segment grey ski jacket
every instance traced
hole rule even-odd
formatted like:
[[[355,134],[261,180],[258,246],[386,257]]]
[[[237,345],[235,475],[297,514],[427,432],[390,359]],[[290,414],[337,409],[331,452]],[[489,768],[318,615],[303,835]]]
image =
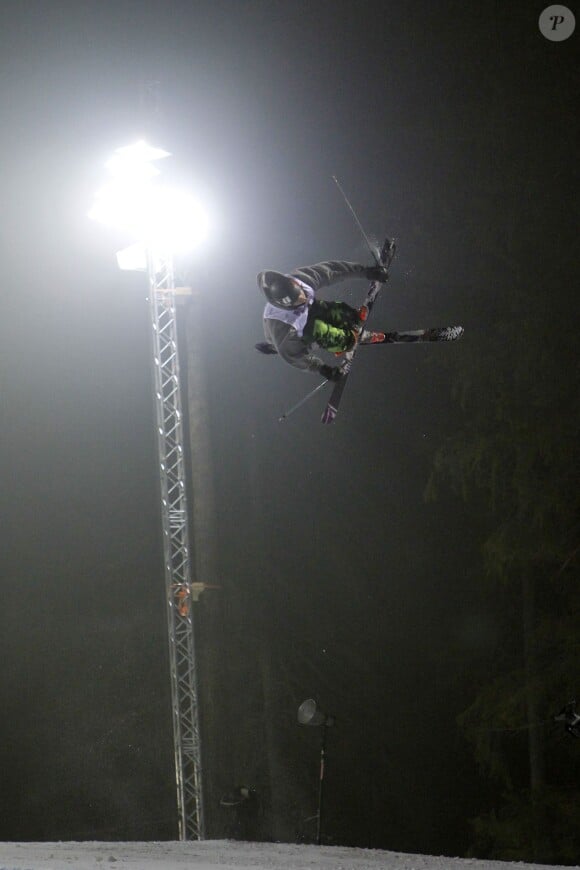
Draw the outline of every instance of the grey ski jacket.
[[[264,332],[266,339],[273,344],[279,354],[286,362],[303,371],[318,371],[325,362],[311,352],[311,346],[306,339],[298,335],[294,328],[281,320],[277,320],[270,317],[263,320]],[[287,274],[309,285],[316,293],[323,288],[332,286],[350,277],[365,277],[366,267],[360,264],[344,261],[326,261],[314,265],[302,267]]]

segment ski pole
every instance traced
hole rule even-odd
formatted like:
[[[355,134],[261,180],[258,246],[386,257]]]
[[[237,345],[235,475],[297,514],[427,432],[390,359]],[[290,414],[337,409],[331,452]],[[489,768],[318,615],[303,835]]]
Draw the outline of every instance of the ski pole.
[[[291,408],[285,413],[280,416],[278,421],[281,422],[286,421],[288,417],[292,414],[299,408],[316,393],[323,387],[328,383],[328,378],[318,385],[310,392]]]
[[[379,258],[362,226],[362,225],[356,213],[344,191],[337,177],[333,175],[332,177],[340,192],[358,227],[368,247],[373,258],[378,266],[381,266]]]

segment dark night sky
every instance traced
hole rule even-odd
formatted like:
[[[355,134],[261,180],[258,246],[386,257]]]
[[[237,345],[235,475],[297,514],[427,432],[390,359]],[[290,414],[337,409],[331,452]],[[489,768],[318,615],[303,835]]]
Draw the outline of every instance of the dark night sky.
[[[571,229],[571,197],[556,209],[574,153],[567,120],[576,96],[572,73],[578,38],[551,44],[537,30],[542,3],[325,2],[3,2],[0,10],[0,115],[2,119],[2,364],[0,368],[2,501],[1,756],[0,839],[175,838],[169,697],[146,305],[139,280],[116,272],[113,253],[121,241],[84,217],[110,151],[137,138],[146,127],[140,101],[143,83],[160,80],[155,143],[174,152],[172,171],[202,192],[215,218],[214,235],[191,268],[191,282],[203,292],[197,310],[206,327],[195,355],[205,372],[215,505],[213,581],[222,587],[199,607],[203,687],[213,714],[225,718],[207,737],[211,835],[228,833],[215,797],[238,780],[263,776],[236,734],[252,714],[232,659],[244,660],[249,682],[260,655],[251,642],[272,643],[272,662],[286,662],[297,704],[311,693],[344,708],[342,732],[337,727],[332,837],[347,844],[458,852],[466,848],[467,821],[487,798],[453,720],[469,702],[464,671],[492,631],[467,582],[482,530],[452,497],[434,506],[422,498],[436,448],[461,417],[449,394],[455,357],[478,352],[504,292],[487,230],[469,219],[475,202],[497,217],[498,227],[526,234],[514,257],[532,256],[547,243],[555,260]],[[467,331],[463,346],[377,349],[358,361],[336,429],[318,425],[321,403],[315,400],[282,427],[276,418],[316,383],[252,349],[261,336],[261,306],[254,275],[264,267],[284,269],[326,258],[366,258],[356,230],[331,181],[338,174],[370,231],[400,240],[391,286],[376,308],[375,324],[405,328],[461,322]],[[512,166],[546,174],[539,201],[513,195]],[[292,770],[292,753],[313,751],[306,739],[281,753]],[[362,298],[363,286],[349,290],[348,301]],[[294,701],[280,715],[295,717]],[[295,652],[308,650],[307,667]]]

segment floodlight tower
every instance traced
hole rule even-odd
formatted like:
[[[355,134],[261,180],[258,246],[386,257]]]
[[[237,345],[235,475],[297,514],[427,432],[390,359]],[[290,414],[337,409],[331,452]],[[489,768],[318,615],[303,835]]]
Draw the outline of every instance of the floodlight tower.
[[[198,695],[192,603],[197,600],[192,575],[186,479],[176,311],[176,291],[185,289],[175,287],[173,256],[187,244],[198,241],[205,231],[205,220],[196,202],[188,195],[160,186],[155,161],[168,157],[169,153],[140,142],[132,146],[118,149],[106,165],[111,174],[109,183],[98,192],[89,216],[130,233],[136,242],[117,254],[119,268],[147,272],[153,359],[154,389],[160,481],[167,624],[168,628],[175,766],[180,840],[205,839]]]

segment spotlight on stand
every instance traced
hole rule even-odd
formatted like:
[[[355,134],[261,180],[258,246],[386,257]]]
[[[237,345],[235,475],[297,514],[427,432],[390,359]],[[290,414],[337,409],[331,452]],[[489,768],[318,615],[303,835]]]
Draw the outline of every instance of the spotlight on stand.
[[[298,722],[302,725],[308,725],[316,727],[322,725],[329,726],[334,725],[335,721],[334,717],[328,715],[319,709],[314,699],[306,699],[300,706],[298,710]]]
[[[318,798],[317,821],[317,835],[316,839],[317,845],[321,845],[322,835],[322,821],[323,793],[326,753],[326,734],[327,728],[335,724],[335,718],[320,710],[314,699],[307,699],[300,706],[298,710],[298,721],[301,725],[317,727],[322,726],[320,757],[320,765]]]

